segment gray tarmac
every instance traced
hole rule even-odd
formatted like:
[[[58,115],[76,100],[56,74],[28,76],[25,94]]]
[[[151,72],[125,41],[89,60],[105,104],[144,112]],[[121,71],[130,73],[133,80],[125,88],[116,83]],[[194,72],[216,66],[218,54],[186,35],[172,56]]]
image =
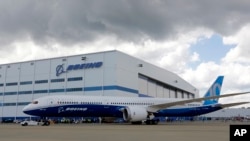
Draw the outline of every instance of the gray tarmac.
[[[156,125],[141,125],[119,124],[54,124],[50,126],[28,126],[24,127],[18,124],[0,124],[0,141],[229,141],[229,128],[230,124],[250,124],[250,123],[240,123],[232,122],[234,123],[216,122],[178,122],[176,123],[167,123]]]

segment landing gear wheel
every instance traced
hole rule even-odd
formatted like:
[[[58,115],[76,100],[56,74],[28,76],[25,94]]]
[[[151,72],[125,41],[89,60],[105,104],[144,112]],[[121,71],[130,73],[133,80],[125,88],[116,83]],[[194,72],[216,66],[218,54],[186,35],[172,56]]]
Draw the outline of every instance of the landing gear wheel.
[[[142,121],[137,121],[135,122],[131,122],[131,124],[136,125],[141,125],[142,123]]]
[[[27,126],[29,124],[25,122],[25,123],[21,125],[23,126]]]
[[[50,124],[50,122],[46,120],[42,126],[49,126]]]
[[[146,120],[145,124],[146,123],[148,125],[157,125],[159,122],[159,120]]]

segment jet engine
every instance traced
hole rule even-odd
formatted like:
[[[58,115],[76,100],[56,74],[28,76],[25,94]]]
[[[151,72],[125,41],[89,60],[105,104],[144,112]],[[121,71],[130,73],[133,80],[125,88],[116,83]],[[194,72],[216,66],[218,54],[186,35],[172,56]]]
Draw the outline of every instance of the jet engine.
[[[126,121],[135,122],[145,120],[147,119],[148,113],[144,107],[130,106],[129,106],[123,109],[123,119]]]

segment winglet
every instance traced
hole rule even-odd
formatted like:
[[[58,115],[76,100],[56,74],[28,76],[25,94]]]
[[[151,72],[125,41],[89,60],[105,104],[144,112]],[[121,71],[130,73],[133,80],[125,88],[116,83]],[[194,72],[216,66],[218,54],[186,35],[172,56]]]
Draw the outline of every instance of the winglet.
[[[213,83],[204,96],[204,98],[207,97],[215,96],[219,96],[221,91],[221,87],[223,82],[224,76],[218,76],[214,83]],[[218,99],[207,99],[209,100],[205,100],[203,103],[203,105],[207,105],[214,104],[218,103]]]

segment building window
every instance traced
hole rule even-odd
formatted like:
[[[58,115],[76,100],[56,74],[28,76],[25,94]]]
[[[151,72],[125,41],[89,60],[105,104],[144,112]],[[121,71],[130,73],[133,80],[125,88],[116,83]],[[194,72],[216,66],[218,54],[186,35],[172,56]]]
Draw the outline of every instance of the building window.
[[[84,89],[80,88],[67,88],[66,90],[67,92],[71,92],[82,91]]]
[[[84,79],[81,77],[71,77],[73,78],[68,78],[68,81],[80,81]]]
[[[64,89],[52,89],[48,92],[53,93],[62,92],[66,92],[65,91]]]
[[[21,95],[22,94],[32,94],[32,91],[21,91],[17,93]]]
[[[19,102],[18,105],[20,106],[24,106],[29,104],[31,102]]]
[[[17,95],[17,92],[5,92],[4,95]]]
[[[3,106],[16,106],[16,103],[3,103]]]
[[[36,90],[35,89],[34,94],[44,93],[48,93],[48,90]]]
[[[2,83],[1,82],[0,87],[3,87],[5,85]]]
[[[48,80],[36,80],[35,83],[36,84],[48,83]]]
[[[11,82],[13,83],[6,83],[6,86],[15,86],[19,83],[15,82]]]
[[[19,85],[27,85],[32,84],[32,81],[24,81],[19,83],[21,84]]]
[[[51,83],[61,82],[64,82],[66,80],[63,78],[61,79],[53,79],[52,78]]]

